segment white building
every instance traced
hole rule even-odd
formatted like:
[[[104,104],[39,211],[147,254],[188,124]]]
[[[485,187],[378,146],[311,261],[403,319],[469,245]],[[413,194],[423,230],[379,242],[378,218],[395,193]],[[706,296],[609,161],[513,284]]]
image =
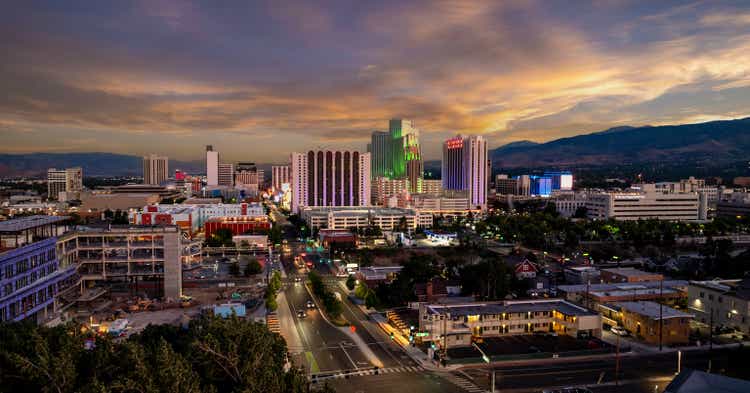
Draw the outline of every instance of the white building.
[[[155,154],[151,154],[143,157],[143,180],[144,184],[158,185],[164,182],[169,178],[168,157],[164,156],[159,156]]]
[[[352,151],[311,150],[305,153],[292,153],[291,157],[292,199],[292,211],[297,214],[302,207],[361,206],[369,206],[371,194],[370,169],[370,154]]]
[[[714,327],[727,327],[738,330],[746,334],[750,334],[750,279],[739,280],[690,281],[688,285],[688,307],[690,311],[696,314],[696,320],[708,325],[713,324]]]
[[[705,220],[707,216],[707,201],[704,194],[694,193],[670,193],[657,191],[653,184],[644,184],[638,189],[633,189],[623,192],[607,192],[588,194],[586,205],[588,217],[596,219],[607,219],[612,218],[620,220],[657,219],[679,221],[696,221]]]
[[[176,225],[185,231],[194,232],[200,230],[204,223],[211,218],[222,217],[253,216],[264,216],[265,212],[263,206],[258,203],[249,203],[227,204],[218,203],[216,204],[160,204],[144,206],[140,212],[130,212],[130,222],[137,225]]]
[[[213,151],[213,147],[209,144],[206,148],[206,186],[219,186],[219,154],[217,151]]]
[[[402,220],[406,221],[407,230],[413,230],[419,227],[428,228],[432,226],[433,219],[431,214],[417,211],[412,209],[371,207],[373,208],[343,207],[326,208],[322,207],[307,207],[300,212],[301,216],[311,228],[339,229],[346,230],[350,228],[365,228],[371,225],[379,227],[383,230],[393,230],[397,228]]]
[[[83,179],[81,167],[75,167],[71,168],[63,169],[49,168],[47,174],[48,199],[58,200],[61,192],[71,193],[73,194],[81,192],[83,188],[82,179]]]
[[[468,191],[470,204],[481,209],[485,209],[487,204],[487,194],[489,182],[489,176],[487,144],[483,136],[470,136],[466,137],[458,136],[446,140],[443,147],[442,178],[442,188],[448,190],[461,190]]]

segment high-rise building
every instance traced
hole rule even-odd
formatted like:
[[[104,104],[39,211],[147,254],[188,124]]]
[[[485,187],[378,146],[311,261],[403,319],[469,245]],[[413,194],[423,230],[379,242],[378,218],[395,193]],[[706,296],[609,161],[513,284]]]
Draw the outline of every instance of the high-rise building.
[[[551,187],[552,191],[568,191],[572,190],[573,186],[573,176],[571,172],[567,171],[560,172],[545,172],[543,176],[551,178]]]
[[[143,157],[143,180],[144,184],[157,185],[165,182],[168,178],[168,157],[163,156],[159,156],[155,154],[151,154]]]
[[[290,183],[290,165],[281,165],[279,166],[272,166],[272,187],[275,192],[277,192],[282,189],[282,184]]]
[[[547,197],[551,195],[552,191],[552,177],[548,176],[529,176],[530,180],[530,195]]]
[[[497,174],[495,181],[495,187],[496,193],[504,195],[516,195],[518,192],[518,179],[511,178],[506,174]]]
[[[371,142],[368,146],[368,150],[371,155],[371,167],[372,171],[371,176],[373,180],[379,177],[386,177],[391,178],[393,175],[391,168],[392,157],[391,159],[392,144],[390,134],[389,132],[376,131],[371,134]]]
[[[230,187],[234,186],[234,167],[232,164],[220,163],[218,165],[218,186],[225,186]]]
[[[414,126],[412,121],[403,119],[393,119],[389,121],[389,131],[391,139],[391,166],[392,174],[389,178],[408,178],[410,183],[410,192],[415,193],[421,193],[424,168],[419,141],[419,130]]]
[[[219,185],[219,154],[217,151],[213,151],[212,145],[206,145],[206,186],[215,186]]]
[[[527,196],[531,195],[531,180],[529,175],[521,175],[516,177],[517,183],[517,190],[516,195]]]
[[[487,203],[487,191],[489,175],[487,148],[486,140],[481,136],[470,136],[466,137],[456,136],[445,141],[443,148],[442,177],[444,190],[459,190],[468,191],[470,203],[473,207],[478,206],[483,209]]]
[[[466,183],[464,177],[465,172],[464,163],[464,138],[460,136],[456,136],[445,141],[443,145],[443,154],[441,168],[442,185],[444,190],[466,190]]]
[[[302,206],[367,206],[370,202],[370,154],[352,151],[311,150],[305,153],[292,153],[291,159],[292,197],[292,209],[296,214]]]
[[[488,153],[486,140],[481,136],[470,136],[465,141],[465,151],[464,155],[465,177],[468,184],[469,198],[471,205],[479,207],[486,208],[487,202],[487,194],[489,182],[489,176]]]
[[[48,169],[47,185],[48,187],[48,198],[56,200],[59,199],[59,195],[61,192],[70,193],[79,193],[83,190],[82,179],[82,171],[81,167],[72,167],[74,168],[60,169],[52,168]]]

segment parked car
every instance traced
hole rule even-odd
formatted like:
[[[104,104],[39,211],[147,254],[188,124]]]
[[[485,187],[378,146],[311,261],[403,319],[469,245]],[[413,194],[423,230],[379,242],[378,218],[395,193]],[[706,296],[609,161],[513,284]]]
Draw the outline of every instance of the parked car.
[[[578,387],[566,387],[564,388],[557,389],[551,390],[543,390],[543,393],[592,393],[592,391],[586,388]]]
[[[614,326],[609,330],[614,334],[615,334],[619,336],[626,336],[629,334],[627,330],[620,326]]]

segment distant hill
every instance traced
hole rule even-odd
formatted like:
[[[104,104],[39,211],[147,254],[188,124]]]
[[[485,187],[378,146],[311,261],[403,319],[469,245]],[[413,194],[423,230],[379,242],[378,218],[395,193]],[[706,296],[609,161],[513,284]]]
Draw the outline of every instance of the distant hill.
[[[525,142],[505,145],[492,150],[490,154],[494,168],[531,168],[615,165],[624,164],[667,163],[678,165],[720,166],[727,163],[750,159],[750,118],[725,121],[716,121],[698,124],[634,127],[616,127],[605,131],[555,140],[540,144],[529,144]]]
[[[108,153],[31,153],[27,154],[0,154],[0,176],[4,177],[21,176],[43,176],[50,167],[63,168],[81,166],[83,170],[84,176],[121,176],[142,175],[142,157],[138,156]],[[176,169],[182,169],[190,173],[198,173],[205,172],[204,163],[169,160],[170,173]]]

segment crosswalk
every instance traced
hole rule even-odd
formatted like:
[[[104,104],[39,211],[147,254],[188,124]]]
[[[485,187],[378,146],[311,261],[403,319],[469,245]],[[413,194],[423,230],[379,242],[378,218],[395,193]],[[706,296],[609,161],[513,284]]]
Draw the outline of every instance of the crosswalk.
[[[381,375],[392,373],[417,373],[426,370],[421,366],[401,366],[397,367],[377,368],[374,367],[362,369],[344,370],[336,372],[329,372],[315,373],[310,375],[311,382],[317,382],[332,379],[348,378],[356,376]]]
[[[440,374],[441,376],[455,385],[463,389],[468,392],[473,393],[486,393],[487,391],[479,387],[471,381],[466,378],[462,376],[457,375],[453,373]]]
[[[281,333],[278,317],[277,313],[275,312],[271,312],[273,313],[268,313],[266,316],[266,322],[269,330],[274,333]]]

